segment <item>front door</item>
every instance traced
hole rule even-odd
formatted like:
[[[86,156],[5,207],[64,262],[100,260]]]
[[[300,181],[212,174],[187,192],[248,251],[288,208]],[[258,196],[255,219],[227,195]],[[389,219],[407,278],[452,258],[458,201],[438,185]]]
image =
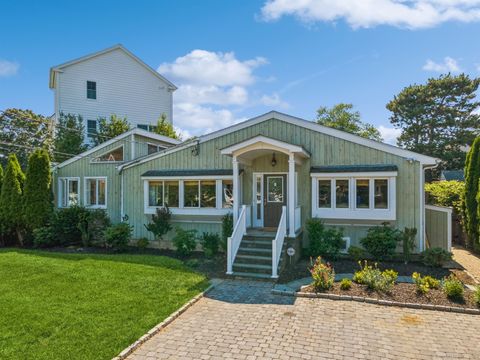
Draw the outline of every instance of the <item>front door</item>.
[[[282,206],[286,205],[286,190],[287,186],[286,181],[286,175],[264,174],[264,227],[278,227],[282,211]]]

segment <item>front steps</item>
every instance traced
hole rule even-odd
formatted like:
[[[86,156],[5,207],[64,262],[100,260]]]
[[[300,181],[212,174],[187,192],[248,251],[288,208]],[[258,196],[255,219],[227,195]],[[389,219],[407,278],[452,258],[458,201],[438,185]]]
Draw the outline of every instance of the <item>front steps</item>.
[[[272,271],[272,240],[274,240],[276,233],[267,231],[250,230],[242,239],[237,255],[233,264],[233,276],[260,279],[271,279]]]

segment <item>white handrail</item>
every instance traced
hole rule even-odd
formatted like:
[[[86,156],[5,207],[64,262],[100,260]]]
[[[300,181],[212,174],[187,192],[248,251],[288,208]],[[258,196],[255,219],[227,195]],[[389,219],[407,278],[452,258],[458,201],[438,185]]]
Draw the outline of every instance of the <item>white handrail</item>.
[[[227,274],[233,274],[233,264],[237,253],[240,246],[241,241],[243,237],[246,233],[246,223],[247,225],[246,216],[246,205],[242,205],[242,208],[232,234],[227,240]]]
[[[278,266],[280,259],[284,241],[287,231],[287,227],[286,214],[287,216],[286,206],[282,206],[282,213],[276,235],[272,242],[272,278],[278,278]]]

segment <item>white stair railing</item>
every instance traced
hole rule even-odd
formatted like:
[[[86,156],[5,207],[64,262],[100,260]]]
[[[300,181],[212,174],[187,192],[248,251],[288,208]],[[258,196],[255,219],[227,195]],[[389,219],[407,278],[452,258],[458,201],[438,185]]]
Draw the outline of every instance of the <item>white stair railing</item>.
[[[246,205],[242,205],[242,208],[232,234],[227,240],[227,274],[233,274],[233,264],[239,248],[242,239],[245,234],[246,236],[247,215],[246,217],[247,210]]]
[[[275,238],[272,241],[272,278],[278,278],[278,267],[283,247],[284,240],[286,236],[287,232],[287,224],[286,217],[287,215],[286,206],[282,206],[282,212],[279,224]]]

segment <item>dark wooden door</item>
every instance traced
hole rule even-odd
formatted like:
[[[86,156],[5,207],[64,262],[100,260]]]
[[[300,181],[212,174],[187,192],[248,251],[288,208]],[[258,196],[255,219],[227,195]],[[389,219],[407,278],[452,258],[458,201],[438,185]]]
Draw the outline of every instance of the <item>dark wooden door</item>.
[[[264,174],[264,227],[278,227],[282,211],[282,208],[286,203],[287,198],[286,193],[287,186],[286,181],[286,175]]]

